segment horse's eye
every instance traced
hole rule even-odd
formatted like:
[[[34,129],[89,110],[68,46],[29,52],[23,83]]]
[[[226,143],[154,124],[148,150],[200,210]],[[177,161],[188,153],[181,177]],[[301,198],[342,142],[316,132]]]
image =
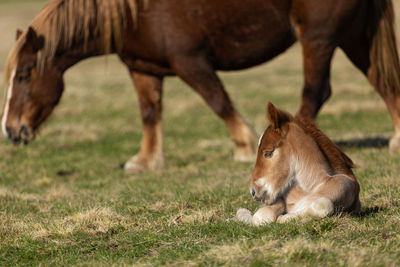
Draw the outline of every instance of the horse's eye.
[[[18,81],[19,83],[28,82],[30,81],[30,73],[25,73],[27,74],[23,74],[19,76],[18,77]]]
[[[264,151],[264,157],[267,158],[271,158],[273,154],[274,150],[270,150],[272,151]]]

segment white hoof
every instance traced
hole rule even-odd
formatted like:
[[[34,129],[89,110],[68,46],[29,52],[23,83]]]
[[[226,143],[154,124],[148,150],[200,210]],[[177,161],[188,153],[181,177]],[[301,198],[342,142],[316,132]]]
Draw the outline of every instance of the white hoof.
[[[275,220],[275,218],[271,212],[268,208],[269,207],[263,207],[265,208],[260,208],[254,215],[252,220],[252,224],[256,226],[264,225],[266,224],[273,223]]]
[[[241,208],[237,211],[236,216],[236,217],[238,221],[250,224],[252,221],[252,217],[251,212],[247,209]]]
[[[297,214],[284,214],[286,215],[282,215],[277,218],[277,223],[286,223],[300,216]]]
[[[311,210],[310,215],[321,218],[323,218],[333,214],[334,210],[334,206],[332,201],[329,199],[325,197],[321,197],[312,202],[310,208]]]
[[[255,132],[251,127],[246,124],[245,123],[241,130],[241,135],[242,137],[240,146],[236,145],[236,150],[234,156],[234,160],[240,162],[251,162],[255,161],[256,157],[256,153],[258,145],[257,146],[258,140],[257,136]]]
[[[397,134],[391,138],[389,144],[389,149],[390,153],[400,153],[400,134]]]
[[[254,150],[248,149],[240,148],[242,149],[237,148],[237,149],[234,156],[234,161],[241,162],[254,162],[256,158],[255,152],[252,151]]]
[[[126,174],[133,174],[142,173],[146,171],[152,171],[161,170],[165,169],[164,157],[162,156],[150,158],[141,157],[140,154],[134,156],[126,162],[124,166],[124,170]]]

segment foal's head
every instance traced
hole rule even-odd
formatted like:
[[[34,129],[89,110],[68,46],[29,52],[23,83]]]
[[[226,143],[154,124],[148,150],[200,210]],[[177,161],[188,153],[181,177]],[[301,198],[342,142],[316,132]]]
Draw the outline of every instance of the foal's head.
[[[38,56],[44,46],[44,36],[38,36],[34,29],[30,27],[23,33],[17,30],[17,40],[8,58],[7,66],[6,81],[8,89],[2,117],[2,128],[3,134],[16,144],[22,142],[27,143],[34,138],[34,132],[44,120],[48,117],[60,98],[63,90],[62,72],[57,67],[52,66],[50,62],[43,62],[45,71],[38,69]]]
[[[351,159],[310,121],[300,117],[293,117],[288,113],[278,109],[272,104],[268,102],[267,109],[267,118],[270,124],[260,139],[257,158],[250,184],[250,192],[256,200],[265,202],[267,204],[272,204],[290,188],[294,182],[307,186],[313,187],[319,178],[324,175],[344,174],[355,179],[352,170],[354,165]]]
[[[250,191],[252,195],[256,200],[271,204],[276,200],[280,193],[290,182],[290,147],[287,141],[287,135],[289,131],[291,121],[293,121],[293,117],[289,114],[276,108],[272,103],[268,103],[266,110],[267,114],[267,118],[270,124],[260,139],[256,163],[250,185]]]

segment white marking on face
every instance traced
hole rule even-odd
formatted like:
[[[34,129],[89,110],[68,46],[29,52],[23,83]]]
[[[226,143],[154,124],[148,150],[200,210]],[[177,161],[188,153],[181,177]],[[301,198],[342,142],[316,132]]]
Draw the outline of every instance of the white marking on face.
[[[258,146],[260,146],[262,139],[264,135],[264,132],[260,137],[258,141]]]
[[[260,178],[254,183],[259,187],[263,187],[266,183],[266,179],[264,178]]]
[[[267,192],[267,194],[271,194],[272,190],[272,186],[270,184],[266,183],[263,188],[263,191]]]
[[[7,137],[6,124],[6,122],[8,115],[10,103],[12,96],[13,83],[16,72],[16,70],[14,69],[11,75],[9,83],[9,86],[7,91],[6,102],[3,114],[2,121],[2,131],[4,136]]]
[[[255,185],[259,187],[263,187],[262,188],[263,193],[265,190],[268,194],[271,193],[271,189],[272,189],[271,185],[267,183],[267,179],[265,178],[259,178],[256,182],[255,180]]]

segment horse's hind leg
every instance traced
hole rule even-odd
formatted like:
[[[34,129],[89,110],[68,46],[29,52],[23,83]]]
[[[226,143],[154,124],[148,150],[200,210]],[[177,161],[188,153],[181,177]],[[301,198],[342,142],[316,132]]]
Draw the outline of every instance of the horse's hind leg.
[[[234,159],[238,161],[252,161],[255,157],[255,152],[257,145],[257,138],[255,133],[244,120],[235,109],[221,82],[209,62],[203,56],[180,56],[172,59],[172,66],[177,75],[185,81],[189,85],[198,92],[207,103],[219,117],[223,119],[229,131],[236,146],[236,149]]]
[[[131,75],[138,95],[143,125],[143,134],[140,152],[129,160],[124,167],[126,173],[136,173],[148,170],[164,169],[163,140],[162,127],[161,123],[162,101],[162,78],[139,73],[131,71]]]
[[[395,131],[394,135],[390,141],[389,148],[391,152],[400,152],[400,88],[394,88],[394,89],[385,87],[379,74],[376,68],[371,64],[369,43],[366,37],[359,37],[342,44],[341,47],[354,65],[366,75],[370,83],[383,99],[388,109],[392,119]]]

